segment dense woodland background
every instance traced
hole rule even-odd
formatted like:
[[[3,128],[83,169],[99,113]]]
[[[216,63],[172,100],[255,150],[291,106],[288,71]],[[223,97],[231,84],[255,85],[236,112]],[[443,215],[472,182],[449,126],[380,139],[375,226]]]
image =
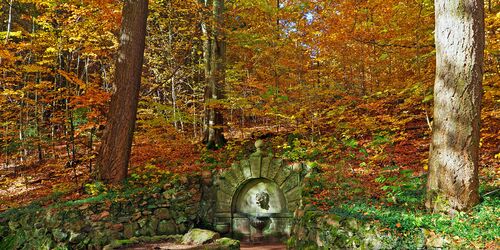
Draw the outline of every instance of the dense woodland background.
[[[389,0],[352,1],[234,0],[225,2],[224,23],[217,25],[224,35],[226,50],[223,98],[207,101],[203,43],[208,39],[202,27],[215,22],[211,6],[194,0],[150,1],[144,62],[137,123],[129,171],[133,177],[150,170],[180,174],[225,167],[251,151],[253,142],[258,138],[265,139],[267,149],[289,160],[311,162],[322,171],[320,186],[314,186],[312,204],[326,210],[337,202],[361,197],[381,199],[391,204],[402,204],[398,197],[408,188],[419,189],[426,171],[431,131],[435,62],[433,2],[428,0],[403,1]],[[109,0],[74,0],[58,1],[36,0],[3,0],[0,12],[0,106],[0,211],[21,205],[54,192],[65,191],[69,200],[85,195],[82,187],[93,178],[97,151],[104,127],[112,85],[121,15],[121,3]],[[495,0],[485,2],[485,25],[486,39],[480,159],[480,193],[496,192],[500,178],[500,2]],[[218,150],[207,150],[202,143],[206,111],[214,108],[222,111],[224,136],[228,145]]]

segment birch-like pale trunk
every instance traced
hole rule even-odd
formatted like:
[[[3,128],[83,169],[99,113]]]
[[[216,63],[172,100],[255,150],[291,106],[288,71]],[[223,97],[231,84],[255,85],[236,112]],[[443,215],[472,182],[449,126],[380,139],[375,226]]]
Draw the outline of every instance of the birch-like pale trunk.
[[[6,44],[9,40],[11,30],[12,16],[12,10],[13,0],[10,0],[9,5],[8,17],[7,24],[7,29],[6,33],[5,42]]]
[[[225,47],[226,49],[224,34],[222,27],[224,23],[223,15],[224,7],[224,0],[213,0],[213,16],[214,20],[213,25],[209,31],[206,25],[202,25],[202,30],[205,34],[209,34],[208,39],[204,43],[205,73],[207,84],[205,91],[205,101],[207,104],[205,114],[204,137],[203,142],[210,148],[221,148],[225,143],[225,139],[223,133],[223,129],[224,123],[221,105],[215,102],[224,98],[225,72]]]
[[[480,119],[482,88],[482,73],[484,42],[484,0],[435,0],[435,10],[436,28],[435,32],[436,48],[436,76],[434,88],[434,117],[430,152],[426,207],[434,211],[444,211],[467,210],[479,202],[478,185],[478,168],[480,129]]]

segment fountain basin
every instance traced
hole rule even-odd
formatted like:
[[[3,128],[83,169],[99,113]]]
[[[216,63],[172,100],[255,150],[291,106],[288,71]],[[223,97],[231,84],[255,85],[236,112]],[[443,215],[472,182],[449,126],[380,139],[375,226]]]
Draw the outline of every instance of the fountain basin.
[[[269,225],[270,219],[270,217],[268,216],[255,216],[249,215],[248,218],[252,227],[256,229],[260,232]]]

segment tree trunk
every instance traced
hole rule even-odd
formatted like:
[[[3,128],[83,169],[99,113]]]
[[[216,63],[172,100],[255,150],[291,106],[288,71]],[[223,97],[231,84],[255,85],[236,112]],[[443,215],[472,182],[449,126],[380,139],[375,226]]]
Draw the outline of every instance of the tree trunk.
[[[122,21],[120,37],[120,45],[117,59],[113,90],[107,124],[103,136],[102,143],[99,150],[98,161],[98,179],[108,183],[118,183],[126,177],[131,148],[136,117],[145,44],[146,24],[148,5],[148,0],[126,0],[122,12]]]
[[[10,0],[9,5],[8,17],[7,26],[6,36],[5,38],[5,42],[6,44],[9,40],[11,28],[12,18],[12,10],[13,0]]]
[[[204,46],[205,52],[205,73],[207,84],[205,94],[206,110],[205,129],[203,142],[207,145],[208,148],[221,148],[225,143],[225,139],[223,133],[223,127],[224,123],[221,105],[215,102],[224,98],[223,90],[225,83],[225,44],[222,26],[224,21],[223,20],[224,0],[213,0],[213,16],[215,20],[214,25],[212,28],[212,34],[210,42],[205,42]],[[209,34],[205,27],[204,32]]]
[[[478,157],[480,129],[480,116],[482,89],[482,73],[484,42],[484,0],[435,0],[435,7],[436,29],[435,33],[436,45],[436,76],[434,90],[434,115],[432,140],[430,149],[429,168],[429,175],[427,185],[427,194],[426,207],[436,212],[441,211],[467,210],[479,202],[478,185]]]

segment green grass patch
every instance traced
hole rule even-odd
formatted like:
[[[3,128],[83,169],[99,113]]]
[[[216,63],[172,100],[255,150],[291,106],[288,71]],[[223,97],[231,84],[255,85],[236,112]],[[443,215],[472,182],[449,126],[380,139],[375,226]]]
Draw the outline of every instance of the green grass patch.
[[[440,234],[449,236],[456,240],[464,240],[469,243],[496,241],[500,238],[500,227],[498,227],[498,223],[500,211],[500,199],[497,197],[485,197],[482,203],[473,208],[470,212],[458,212],[452,216],[444,214],[431,214],[424,210],[412,207],[394,206],[387,205],[374,200],[372,201],[359,201],[348,203],[333,208],[329,211],[344,217],[354,217],[364,221],[378,221],[384,226],[402,234],[406,235],[410,232],[415,231],[421,228]]]

